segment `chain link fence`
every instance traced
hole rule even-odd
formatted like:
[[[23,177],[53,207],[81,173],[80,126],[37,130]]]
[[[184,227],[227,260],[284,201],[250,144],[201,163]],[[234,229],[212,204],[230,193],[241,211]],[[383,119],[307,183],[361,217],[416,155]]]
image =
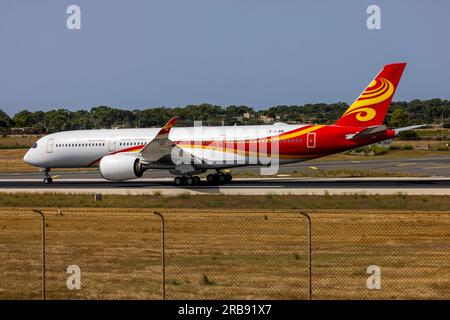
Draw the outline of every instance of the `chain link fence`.
[[[161,212],[164,222],[151,211],[131,211],[108,209],[66,209],[61,212],[56,209],[43,210],[45,217],[45,240],[43,244],[40,216],[31,210],[1,210],[0,215],[0,299],[41,299],[45,276],[45,298],[50,299],[192,299],[308,299],[310,279],[313,299],[450,299],[450,213],[312,213],[312,258],[310,266],[308,258],[308,219],[298,212],[245,212],[193,211]],[[45,243],[45,261],[42,254]]]

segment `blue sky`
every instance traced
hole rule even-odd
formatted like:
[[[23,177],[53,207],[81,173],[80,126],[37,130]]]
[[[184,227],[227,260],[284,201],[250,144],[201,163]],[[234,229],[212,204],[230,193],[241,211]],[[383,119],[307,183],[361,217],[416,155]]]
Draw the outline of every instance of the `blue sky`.
[[[450,98],[450,24],[448,20],[450,2],[445,0],[423,1],[404,0],[388,1],[345,0],[341,1],[259,0],[230,0],[224,1],[202,0],[137,0],[131,1],[93,0],[1,0],[0,5],[0,108],[12,115],[21,109],[42,110],[63,107],[73,110],[101,105],[107,105],[130,109],[157,106],[183,106],[187,104],[206,102],[222,105],[243,104],[259,109],[274,105],[343,101],[351,104],[384,63],[407,61],[408,66],[394,100],[410,100],[416,98]],[[381,7],[382,30],[367,30],[366,25],[366,7],[374,3]],[[67,30],[66,25],[66,7],[75,3],[81,7],[81,30]]]

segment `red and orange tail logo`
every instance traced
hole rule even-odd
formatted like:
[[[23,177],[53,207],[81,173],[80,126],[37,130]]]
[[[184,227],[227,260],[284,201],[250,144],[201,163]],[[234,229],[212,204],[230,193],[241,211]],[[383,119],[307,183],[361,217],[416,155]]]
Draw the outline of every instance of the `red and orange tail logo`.
[[[336,123],[336,125],[347,126],[366,127],[371,126],[382,125],[385,117],[402,74],[407,63],[396,63],[384,66],[382,70],[369,85],[359,97],[346,111]]]

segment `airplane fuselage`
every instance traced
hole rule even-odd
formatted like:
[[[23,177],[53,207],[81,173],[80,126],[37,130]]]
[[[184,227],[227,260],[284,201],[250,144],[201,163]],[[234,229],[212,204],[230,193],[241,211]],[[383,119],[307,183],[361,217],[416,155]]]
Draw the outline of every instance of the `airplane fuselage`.
[[[390,130],[368,139],[362,139],[355,141],[348,138],[362,129],[358,127],[346,127],[331,125],[298,125],[277,124],[273,125],[202,127],[184,127],[174,128],[170,131],[169,138],[176,145],[193,155],[203,159],[209,159],[208,164],[196,164],[204,169],[248,165],[264,165],[276,155],[279,159],[279,163],[283,164],[307,160],[332,154],[395,137],[395,132]],[[34,146],[27,153],[24,158],[27,163],[42,168],[77,168],[97,166],[100,160],[107,155],[116,154],[138,154],[145,145],[154,139],[160,129],[155,127],[146,129],[110,129],[69,131],[50,134],[38,140]],[[167,163],[166,168],[173,168],[173,164]],[[163,168],[165,165],[157,164],[155,168]]]

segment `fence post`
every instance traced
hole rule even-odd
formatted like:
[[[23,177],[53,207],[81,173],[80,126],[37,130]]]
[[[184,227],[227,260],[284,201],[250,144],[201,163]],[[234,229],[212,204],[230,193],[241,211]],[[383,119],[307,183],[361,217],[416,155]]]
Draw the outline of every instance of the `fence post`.
[[[41,251],[42,257],[42,269],[41,273],[42,281],[42,291],[41,295],[43,300],[47,299],[46,298],[46,246],[45,225],[45,217],[42,211],[34,209],[33,212],[37,213],[40,215],[41,221],[41,235],[42,247]]]
[[[308,224],[308,300],[312,300],[312,292],[313,294],[312,287],[312,222],[311,218],[308,213],[302,212],[298,212],[305,217],[306,217]]]
[[[153,214],[157,215],[161,220],[161,225],[160,229],[161,235],[161,259],[162,279],[162,299],[165,300],[166,298],[166,282],[165,277],[166,279],[165,270],[165,222],[164,217],[161,213],[157,212],[153,212]]]

